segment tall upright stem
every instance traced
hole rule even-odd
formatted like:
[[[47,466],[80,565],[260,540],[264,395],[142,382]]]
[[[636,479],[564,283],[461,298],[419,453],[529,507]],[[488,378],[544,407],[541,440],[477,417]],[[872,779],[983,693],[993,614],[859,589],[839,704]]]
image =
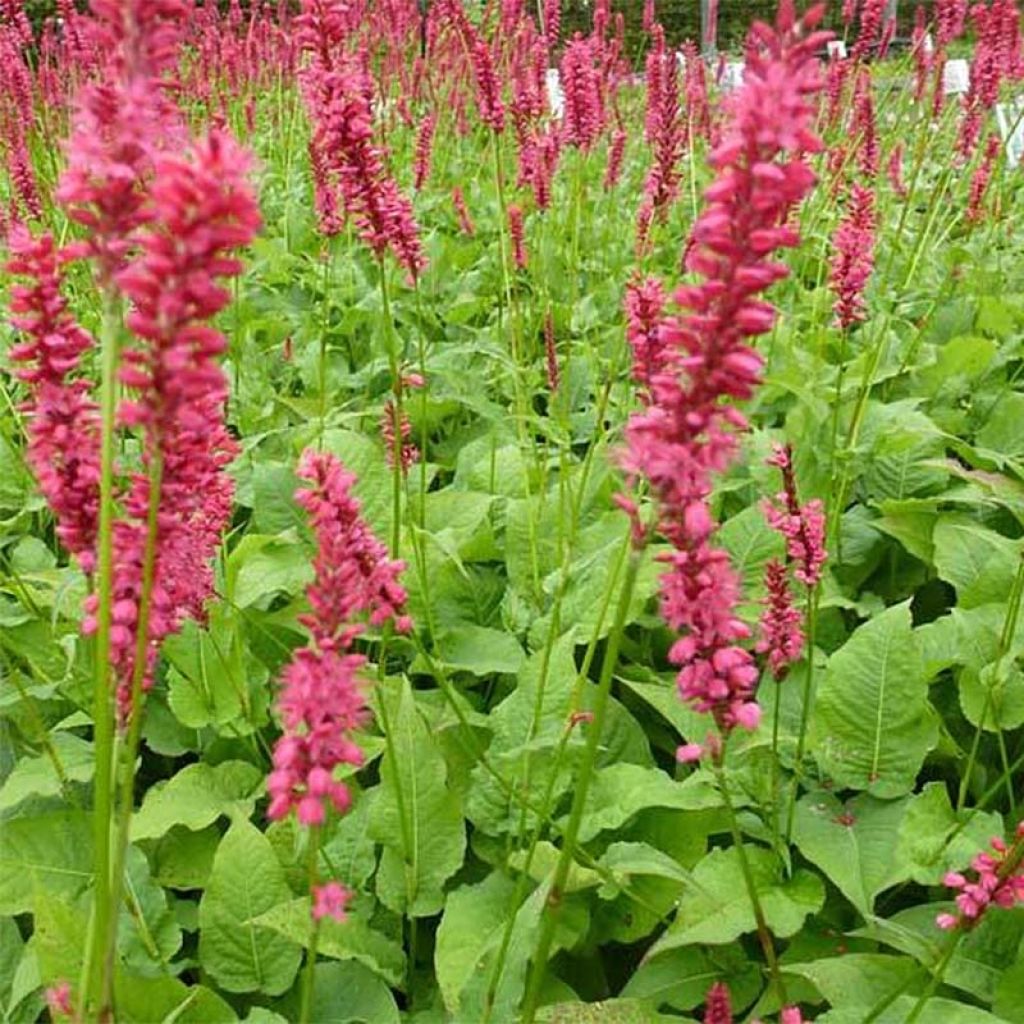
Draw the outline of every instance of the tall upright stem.
[[[110,885],[110,901],[113,911],[104,940],[102,1006],[108,1007],[112,999],[118,915],[121,899],[131,820],[134,807],[135,768],[140,743],[143,712],[143,683],[146,675],[151,605],[159,527],[158,523],[161,495],[163,462],[158,446],[154,445],[149,468],[149,492],[147,512],[147,529],[143,558],[141,592],[138,614],[129,710],[129,717],[122,761],[121,793]]]
[[[111,839],[110,831],[113,803],[114,716],[110,683],[111,612],[113,585],[114,466],[118,366],[120,350],[120,307],[116,298],[107,291],[104,295],[101,336],[101,382],[100,389],[101,439],[96,581],[97,623],[94,645],[93,735],[95,756],[93,827],[94,867],[93,900],[80,995],[83,1017],[101,998],[104,968],[103,944],[110,929],[113,910],[110,897]]]
[[[546,976],[548,959],[571,865],[602,733],[614,671],[618,658],[629,609],[641,561],[641,551],[633,550],[630,555],[611,632],[608,638],[585,747],[577,778],[569,820],[562,838],[562,846],[549,893],[539,939],[533,960],[522,1016],[522,1024],[533,1024],[538,1008],[542,985]]]
[[[299,1024],[310,1024],[315,981],[315,971],[319,934],[319,920],[312,912],[314,892],[318,879],[318,865],[321,833],[319,826],[310,826],[308,839],[309,843],[307,866],[308,885],[310,896],[310,927],[307,951],[307,958],[301,983]]]

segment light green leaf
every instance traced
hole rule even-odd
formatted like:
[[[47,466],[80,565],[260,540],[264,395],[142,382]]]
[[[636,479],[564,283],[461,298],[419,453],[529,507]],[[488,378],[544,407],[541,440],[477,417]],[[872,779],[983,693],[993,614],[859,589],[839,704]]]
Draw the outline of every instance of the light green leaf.
[[[213,767],[203,762],[188,765],[171,778],[150,788],[132,822],[132,841],[159,838],[175,826],[183,826],[193,831],[204,829],[222,816],[238,815],[247,818],[252,812],[255,801],[262,791],[263,776],[260,770],[246,761],[227,761]]]
[[[18,761],[0,790],[0,812],[6,812],[31,796],[61,796],[62,784],[51,756],[45,751],[36,756],[24,758]],[[59,761],[65,780],[71,782],[88,782],[92,777],[94,769],[92,744],[68,732],[58,731],[51,734],[52,751]]]
[[[734,942],[740,935],[757,930],[736,847],[715,849],[700,861],[694,870],[692,886],[683,892],[675,919],[650,952],[651,957],[680,946],[699,944],[721,944]],[[819,876],[803,869],[797,869],[788,881],[783,880],[780,864],[771,852],[760,847],[746,846],[747,857],[769,929],[778,937],[785,938],[798,933],[808,915],[819,911],[824,904],[825,890]]]
[[[899,830],[898,858],[909,866],[911,879],[922,885],[938,885],[946,872],[966,868],[975,855],[986,847],[991,836],[999,834],[1004,830],[999,814],[974,810],[954,812],[946,785],[939,782],[929,782],[910,802]]]
[[[910,874],[909,865],[902,863],[897,855],[898,831],[910,798],[889,802],[880,801],[864,793],[843,805],[831,794],[807,794],[797,805],[793,837],[802,854],[821,869],[865,917],[872,913],[875,897],[882,891],[905,880]]]
[[[182,945],[182,933],[163,889],[151,878],[147,859],[137,847],[129,846],[124,881],[124,900],[120,913],[120,923],[118,935],[118,952],[123,963],[131,972],[147,975],[163,972]]]
[[[399,1024],[401,1017],[393,995],[385,982],[364,965],[355,961],[316,964],[312,1003],[310,1009],[310,1021],[334,1024]],[[292,995],[279,1006],[286,1021],[298,1021],[299,1005],[297,995]]]
[[[232,1024],[239,1019],[231,1006],[209,988],[201,985],[189,987],[176,978],[165,976],[154,978],[143,978],[120,971],[115,978],[114,993],[118,1024]]]
[[[370,835],[384,846],[377,875],[377,891],[383,903],[397,913],[413,916],[430,916],[439,912],[444,902],[444,883],[461,867],[466,838],[460,801],[448,786],[445,759],[420,714],[407,679],[402,678],[397,699],[378,688],[378,699],[391,706],[386,717],[394,750],[385,754],[381,763],[381,784],[371,810]]]
[[[901,796],[912,788],[925,757],[937,740],[937,725],[927,699],[927,685],[918,640],[912,628],[909,602],[890,608],[858,628],[851,638],[830,658],[814,712],[814,748],[822,769],[838,786],[866,790],[881,798]]]
[[[588,791],[579,832],[580,841],[587,842],[603,831],[618,829],[642,810],[658,807],[685,810],[706,809],[709,805],[706,793],[674,780],[657,768],[624,763],[610,765],[595,772]],[[713,806],[719,806],[721,801],[715,794]]]
[[[364,914],[358,906],[349,910],[343,923],[327,917],[320,922],[318,949],[319,955],[344,960],[356,960],[365,965],[392,985],[399,987],[403,984],[405,968],[405,955],[400,945],[369,925]],[[297,944],[307,946],[310,932],[310,902],[307,896],[279,904],[253,918],[251,923],[264,928],[268,928]]]
[[[159,839],[148,843],[143,842],[153,867],[153,875],[160,885],[171,889],[191,890],[205,888],[211,871],[215,854],[222,835],[215,825],[194,832],[183,826],[174,826]]]
[[[784,964],[782,972],[799,976],[811,982],[822,996],[833,1006],[844,1009],[854,1007],[869,1008],[911,980],[916,974],[922,976],[918,988],[923,987],[924,978],[917,963],[911,957],[880,954],[851,952],[839,957],[825,958],[806,963]]]
[[[961,608],[969,608],[1005,599],[1011,588],[1021,550],[1021,543],[1004,537],[966,517],[946,515],[940,518],[935,527],[934,537],[935,551],[935,565],[940,577],[956,588],[958,604]]]
[[[0,914],[11,915],[31,911],[33,886],[37,885],[52,896],[70,900],[83,891],[92,879],[92,837],[91,816],[83,811],[62,811],[5,821],[0,829]]]
[[[282,994],[293,983],[301,958],[301,950],[298,944],[283,938],[272,930],[255,924],[254,920],[261,914],[292,898],[282,870],[266,837],[246,820],[238,819],[228,831],[218,848],[209,882],[200,904],[200,929],[199,958],[203,968],[228,992],[261,991],[270,995]]]
[[[441,656],[450,669],[457,671],[466,671],[478,676],[486,676],[494,673],[513,674],[518,672],[526,658],[525,653],[516,638],[507,632],[470,623],[463,623],[441,635],[439,642]]]
[[[227,569],[230,599],[239,608],[250,608],[280,594],[297,596],[314,577],[308,550],[296,541],[248,533],[230,554]]]
[[[592,1003],[576,1001],[553,1004],[544,1007],[538,1015],[538,1020],[544,1024],[654,1024],[679,1022],[681,1018],[671,1015],[665,1015],[655,1012],[643,1002],[629,999],[616,998]]]

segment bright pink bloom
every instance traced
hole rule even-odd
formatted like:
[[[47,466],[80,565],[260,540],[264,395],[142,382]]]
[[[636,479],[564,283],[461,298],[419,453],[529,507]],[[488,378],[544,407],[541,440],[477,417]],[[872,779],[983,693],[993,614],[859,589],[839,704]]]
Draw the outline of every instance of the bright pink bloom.
[[[680,104],[678,64],[675,53],[667,50],[664,44],[664,35],[659,25],[655,33],[655,46],[649,53],[647,59],[647,110],[644,134],[653,151],[653,161],[644,185],[644,193],[656,215],[663,218],[678,194],[681,172],[680,165],[687,139],[687,124]]]
[[[98,412],[92,397],[92,384],[87,378],[73,377],[83,353],[93,346],[93,338],[73,320],[62,293],[62,265],[66,260],[48,235],[35,239],[23,228],[14,229],[8,241],[11,257],[5,268],[9,274],[29,279],[27,283],[12,285],[10,302],[12,326],[26,339],[10,347],[10,359],[21,366],[15,374],[28,385],[30,398],[23,409],[29,416],[27,458],[56,521],[58,539],[89,573],[93,569],[98,510],[100,429]]]
[[[730,990],[724,982],[716,982],[707,993],[704,1014],[704,1024],[733,1024]]]
[[[975,171],[971,180],[968,206],[966,216],[969,223],[976,224],[981,222],[985,215],[984,202],[989,186],[993,171],[1001,150],[1001,143],[999,137],[995,135],[989,135],[984,154]]]
[[[144,466],[159,465],[159,512],[142,685],[148,688],[159,642],[180,628],[186,616],[201,617],[204,603],[213,591],[212,559],[231,516],[233,486],[225,471],[238,449],[223,420],[228,384],[217,362],[227,346],[223,334],[206,324],[230,302],[230,293],[217,280],[238,275],[243,267],[230,252],[251,242],[260,226],[259,208],[247,181],[249,158],[230,138],[215,133],[184,156],[166,154],[158,157],[151,186],[153,221],[138,235],[139,255],[116,274],[115,285],[133,303],[125,323],[141,343],[122,352],[121,381],[135,396],[121,402],[119,417],[121,424],[142,428]],[[118,698],[123,722],[128,717],[137,646],[136,635],[142,590],[151,495],[149,472],[134,473],[123,502],[126,515],[114,527],[113,625],[110,654],[119,681]],[[84,632],[95,629],[96,595],[88,600]]]
[[[21,44],[26,47],[32,46],[34,39],[31,24],[25,11],[23,0],[1,0],[0,5],[0,12],[2,12],[4,21],[12,26]]]
[[[737,615],[741,584],[725,552],[708,543],[716,525],[708,504],[713,475],[726,469],[736,455],[736,435],[747,423],[731,402],[749,399],[760,382],[762,360],[747,339],[772,330],[776,311],[756,295],[787,275],[787,267],[769,258],[776,249],[797,246],[800,235],[788,225],[790,214],[816,183],[803,157],[823,147],[811,128],[817,111],[812,97],[822,89],[815,52],[829,37],[813,30],[824,13],[820,4],[800,24],[774,30],[760,23],[752,27],[745,82],[730,102],[731,119],[709,160],[717,176],[705,193],[707,204],[693,228],[685,267],[704,281],[677,289],[674,302],[691,313],[664,321],[658,338],[666,349],[665,368],[652,377],[650,404],[627,424],[626,471],[646,477],[659,507],[659,528],[675,550],[664,557],[669,569],[661,581],[661,611],[669,626],[685,634],[673,646],[669,657],[680,669],[677,682],[682,697],[699,711],[710,712],[723,734],[738,726],[754,729],[761,714],[754,697],[758,675],[751,653],[740,645],[751,633]]]
[[[294,811],[301,824],[316,825],[325,821],[328,805],[343,814],[352,803],[348,788],[332,776],[338,764],[361,765],[362,753],[351,737],[365,722],[368,714],[358,674],[367,660],[351,648],[363,629],[360,617],[378,626],[391,621],[400,632],[412,627],[403,610],[406,594],[398,579],[404,563],[390,560],[384,547],[361,518],[359,502],[351,493],[355,479],[334,455],[306,450],[300,462],[297,474],[309,484],[299,489],[295,498],[307,513],[318,541],[314,580],[306,590],[312,611],[299,619],[312,635],[309,644],[295,652],[282,674],[282,689],[276,704],[285,732],[275,745],[267,787],[271,798],[267,813],[275,821]]]
[[[860,0],[843,0],[842,13],[842,20],[846,26],[851,25],[857,13]]]
[[[459,223],[460,229],[466,236],[473,237],[475,234],[475,228],[468,211],[462,189],[458,186],[454,186],[452,190],[452,198]]]
[[[826,90],[827,104],[827,125],[830,129],[836,125],[843,110],[847,83],[855,66],[852,60],[844,60],[835,55],[829,60],[827,72]]]
[[[615,188],[621,176],[626,143],[628,136],[626,131],[620,127],[616,127],[612,133],[608,149],[608,157],[604,181],[604,187],[608,192]]]
[[[548,43],[549,47],[553,48],[557,46],[560,37],[561,15],[561,0],[544,0],[544,20],[543,31]]]
[[[943,49],[951,42],[963,35],[966,23],[969,5],[969,0],[936,0],[935,7],[935,14],[937,29],[937,47]]]
[[[485,39],[478,34],[468,21],[464,19],[475,80],[477,105],[481,120],[496,134],[502,133],[505,125],[505,111],[501,96],[501,85],[496,73],[490,49]]]
[[[395,401],[389,398],[385,404],[381,422],[381,435],[384,446],[387,463],[390,468],[394,467],[396,455],[396,446],[402,473],[406,474],[411,466],[419,460],[419,448],[410,440],[412,427],[404,408],[400,415]],[[398,436],[396,440],[396,425]]]
[[[793,1006],[782,1008],[780,1016],[780,1024],[804,1024],[804,1019],[799,1007]]]
[[[334,881],[322,885],[314,886],[312,891],[313,901],[311,911],[313,918],[318,921],[326,917],[330,917],[339,922],[345,922],[347,905],[355,894],[349,889]]]
[[[894,145],[887,162],[887,175],[893,192],[901,199],[905,199],[909,193],[903,180],[903,157],[904,153],[903,142]]]
[[[937,917],[939,927],[949,930],[957,928],[968,930],[976,926],[989,908],[995,906],[1008,909],[1024,902],[1024,821],[1017,826],[1015,841],[1010,847],[1000,838],[993,838],[990,843],[993,853],[982,852],[971,861],[971,868],[976,876],[974,882],[957,872],[950,872],[944,878],[944,885],[959,891],[956,900],[958,915],[942,914]]]
[[[421,190],[426,183],[430,173],[433,141],[436,125],[436,117],[433,113],[429,113],[421,120],[417,137],[414,162],[414,187],[417,191]]]
[[[915,81],[914,94],[915,102],[922,103],[927,90],[927,84],[933,56],[926,48],[927,29],[926,14],[923,6],[919,3],[915,10],[915,22],[911,42],[912,52],[915,68]]]
[[[821,580],[821,571],[827,556],[824,545],[825,531],[825,518],[822,503],[816,499],[800,506],[790,448],[776,443],[767,463],[780,469],[783,479],[783,490],[776,495],[774,502],[766,500],[762,506],[766,519],[771,527],[781,533],[786,540],[788,559],[795,564],[794,577],[810,589]]]
[[[46,1003],[51,1015],[55,1019],[62,1017],[74,1017],[74,1008],[72,1003],[70,986],[67,981],[61,981],[58,985],[46,988],[45,995]]]
[[[642,27],[644,32],[651,33],[657,21],[655,6],[655,0],[644,0],[642,20]]]
[[[887,0],[863,0],[860,12],[860,28],[858,37],[851,51],[851,59],[855,61],[862,60],[869,55],[879,42],[882,28],[883,18],[886,10]]]
[[[855,184],[851,187],[849,206],[836,231],[833,241],[835,253],[831,267],[830,283],[836,295],[835,311],[837,325],[846,330],[865,319],[864,292],[873,271],[876,230],[875,197],[872,189]]]
[[[93,28],[98,46],[108,57],[104,77],[81,88],[68,149],[68,162],[55,194],[72,220],[88,229],[82,247],[96,258],[98,274],[105,285],[132,250],[134,233],[153,217],[147,194],[155,156],[162,148],[171,149],[183,139],[179,115],[164,92],[163,77],[175,64],[181,35],[188,21],[190,4],[185,0],[94,0],[92,7],[95,17]]]
[[[593,46],[589,40],[584,40],[578,32],[566,47],[561,63],[561,80],[565,98],[564,128],[565,142],[584,151],[588,151],[600,135],[604,127],[605,116],[601,101],[602,95],[599,72],[595,63]]]
[[[400,190],[386,168],[387,151],[374,140],[372,105],[374,83],[366,65],[365,55],[345,53],[337,58],[331,70],[322,69],[306,78],[304,93],[314,124],[312,143],[327,178],[340,193],[346,214],[353,219],[360,235],[380,260],[389,249],[414,281],[426,264],[410,201]]]
[[[510,204],[507,209],[507,213],[514,260],[517,269],[526,270],[528,262],[525,244],[523,212],[518,205]]]
[[[661,335],[661,325],[666,299],[664,287],[659,279],[650,276],[647,280],[630,282],[626,287],[625,305],[627,326],[626,335],[633,353],[633,379],[639,386],[640,397],[645,403],[650,401],[651,389],[656,375],[664,371],[667,364],[667,350]]]
[[[708,98],[706,69],[694,43],[687,41],[682,48],[685,64],[685,83],[688,138],[689,143],[696,138],[711,139],[711,112]]]
[[[760,622],[760,638],[755,648],[758,653],[767,654],[769,667],[777,680],[783,678],[789,666],[799,660],[802,655],[804,646],[803,619],[801,613],[794,605],[792,592],[789,587],[786,568],[781,562],[771,558],[765,567],[765,582],[767,591],[766,606]]]
[[[880,166],[880,149],[872,95],[872,85],[870,71],[866,68],[861,68],[855,82],[853,120],[852,127],[857,139],[857,148],[856,153],[858,166],[862,175],[869,180],[877,177]]]

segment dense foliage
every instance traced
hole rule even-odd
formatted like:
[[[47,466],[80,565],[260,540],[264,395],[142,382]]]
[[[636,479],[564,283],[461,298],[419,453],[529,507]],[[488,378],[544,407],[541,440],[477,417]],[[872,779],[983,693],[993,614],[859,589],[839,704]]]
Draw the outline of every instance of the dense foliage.
[[[850,57],[826,58],[825,40],[781,3],[776,27],[749,35],[745,78],[666,44],[657,5],[636,3],[638,34],[598,1],[579,39],[551,23],[558,4],[489,3],[480,14],[437,0],[425,26],[413,0],[194,9],[187,0],[100,0],[33,37],[17,1],[0,5],[1,216],[7,254],[0,416],[0,1000],[3,1021],[280,1022],[746,1021],[957,1024],[1024,1021],[1024,669],[1024,276],[1020,152],[1004,142],[1017,128],[1024,59],[1013,0],[922,7],[909,50],[891,55],[877,0],[843,4]],[[942,69],[954,47],[972,58],[965,92]],[[560,67],[560,96],[546,92],[547,68]]]

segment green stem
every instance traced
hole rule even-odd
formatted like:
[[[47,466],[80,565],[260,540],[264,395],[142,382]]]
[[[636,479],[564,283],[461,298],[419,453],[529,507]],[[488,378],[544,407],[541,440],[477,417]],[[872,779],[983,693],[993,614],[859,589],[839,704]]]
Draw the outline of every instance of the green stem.
[[[101,437],[96,583],[97,605],[97,624],[94,649],[93,735],[96,765],[95,769],[93,825],[94,867],[93,901],[80,992],[81,1006],[85,1017],[101,997],[104,968],[102,947],[111,926],[112,907],[110,897],[111,841],[110,829],[114,798],[113,779],[114,720],[110,683],[111,616],[113,584],[114,463],[116,428],[117,380],[120,344],[120,310],[118,302],[108,291],[104,293],[101,338],[101,378],[100,391]]]
[[[585,747],[576,783],[570,815],[547,901],[539,939],[535,952],[523,1009],[522,1024],[533,1024],[538,1006],[559,913],[588,794],[604,723],[612,681],[641,560],[641,552],[633,551],[630,555],[612,629],[608,638]]]
[[[818,588],[810,588],[807,595],[806,614],[806,640],[807,650],[806,667],[800,725],[795,756],[793,786],[789,797],[785,835],[785,845],[790,845],[799,785],[803,777],[803,760],[813,694],[814,676],[814,647],[817,620]]]
[[[730,796],[723,766],[725,739],[723,736],[723,749],[714,759],[714,769],[718,785],[729,820],[731,833],[756,923],[758,937],[781,1005],[786,1006],[788,1002],[785,986],[780,971],[771,933],[768,928],[754,878],[747,855],[734,805]]]
[[[320,926],[320,922],[312,913],[314,890],[318,881],[318,864],[321,834],[319,826],[310,826],[308,839],[309,843],[307,866],[307,876],[310,899],[310,920],[306,962],[301,983],[301,993],[299,1019],[298,1024],[310,1024],[315,981],[315,970]]]
[[[402,390],[399,357],[392,316],[387,274],[384,261],[382,256],[378,261],[380,286],[389,365],[392,378],[392,390],[394,406],[394,425],[391,456],[392,466],[392,496],[391,557],[396,559],[400,556],[401,536],[401,505],[403,473],[402,460]]]
[[[149,468],[149,489],[147,515],[147,529],[143,559],[141,589],[138,614],[127,731],[122,762],[121,794],[111,876],[110,902],[114,910],[108,931],[104,938],[104,972],[101,1006],[108,1007],[112,998],[118,919],[134,801],[135,767],[141,739],[141,726],[143,714],[143,685],[146,674],[149,639],[149,627],[156,555],[162,476],[162,456],[155,445]]]

